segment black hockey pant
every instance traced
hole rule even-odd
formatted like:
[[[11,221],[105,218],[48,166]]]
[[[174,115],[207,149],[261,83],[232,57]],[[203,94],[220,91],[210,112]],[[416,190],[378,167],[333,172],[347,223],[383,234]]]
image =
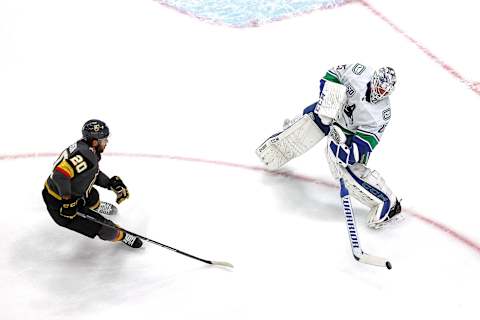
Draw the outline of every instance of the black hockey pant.
[[[94,221],[78,216],[76,216],[72,219],[67,218],[60,215],[60,210],[62,203],[48,192],[47,188],[43,188],[42,195],[48,211],[53,220],[59,225],[66,228],[91,238],[95,238],[97,235],[103,240],[112,241],[119,237],[119,231],[113,227],[115,224],[110,220],[106,219],[101,215],[89,209],[89,208],[99,203],[99,195],[97,190],[93,188],[89,196],[86,200],[86,204],[85,208],[80,209],[81,212],[94,218],[99,221],[112,226],[112,227],[108,227]]]

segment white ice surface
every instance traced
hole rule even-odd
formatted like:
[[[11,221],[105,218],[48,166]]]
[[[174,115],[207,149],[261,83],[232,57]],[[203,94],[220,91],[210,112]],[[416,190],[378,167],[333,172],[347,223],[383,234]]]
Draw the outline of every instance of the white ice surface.
[[[480,219],[478,205],[476,129],[480,97],[402,35],[358,3],[331,10],[320,11],[255,28],[236,29],[208,24],[148,0],[24,1],[3,0],[0,4],[0,155],[58,152],[79,137],[81,125],[90,117],[106,120],[113,134],[101,165],[106,174],[122,176],[131,191],[131,199],[122,204],[115,222],[138,233],[206,259],[226,260],[236,265],[232,271],[211,267],[150,244],[135,252],[123,246],[85,238],[55,225],[46,212],[40,193],[55,156],[0,159],[1,195],[0,319],[337,319],[385,319],[426,318],[477,319],[478,311]],[[402,199],[407,213],[416,213],[440,223],[473,241],[472,247],[410,214],[403,224],[380,232],[366,229],[366,209],[354,201],[362,246],[366,252],[390,258],[393,270],[363,265],[352,259],[337,191],[323,155],[323,144],[286,166],[284,177],[253,169],[261,167],[253,151],[268,136],[280,128],[284,118],[295,116],[316,99],[319,79],[330,66],[357,61],[372,65],[390,64],[396,68],[400,84],[392,97],[393,118],[370,162]],[[480,21],[471,15],[480,5],[468,0],[456,1],[455,6],[429,1],[430,6],[411,1],[375,1],[369,2],[405,32],[471,81],[480,80],[476,40]],[[118,156],[122,153],[172,156],[168,158]],[[114,194],[102,190],[103,199],[113,202]],[[300,177],[317,178],[316,184]]]

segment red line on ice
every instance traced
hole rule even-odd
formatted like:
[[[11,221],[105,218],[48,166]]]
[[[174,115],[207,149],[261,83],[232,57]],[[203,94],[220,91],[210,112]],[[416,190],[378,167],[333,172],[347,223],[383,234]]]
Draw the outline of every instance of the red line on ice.
[[[279,21],[310,14],[316,11],[333,9],[347,5],[357,3],[363,6],[373,13],[376,16],[385,22],[397,32],[403,36],[423,52],[431,59],[445,70],[451,75],[462,83],[469,87],[472,91],[479,95],[480,95],[480,82],[469,81],[454,68],[442,60],[431,51],[418,41],[413,38],[405,32],[378,10],[373,7],[365,0],[346,0],[337,4],[315,8],[301,12],[278,17],[267,21],[259,21],[253,20],[244,25],[230,25],[220,20],[216,20],[201,16],[161,0],[156,0],[156,2],[163,6],[174,10],[180,13],[200,20],[204,22],[227,27],[240,28],[258,27],[264,24]]]
[[[203,159],[192,157],[176,156],[156,154],[138,153],[132,153],[113,152],[105,154],[107,155],[125,157],[141,158],[166,159],[191,162],[202,163],[224,166],[263,172],[274,175],[284,176],[311,183],[331,188],[338,188],[337,184],[317,178],[307,176],[288,172],[276,171],[271,171],[263,167],[248,165],[233,163],[224,161]],[[409,209],[404,209],[404,211],[421,221],[451,236],[480,254],[480,245],[467,237],[442,224]],[[13,160],[40,157],[54,157],[59,154],[48,152],[43,152],[41,153],[31,153],[7,155],[0,155],[0,160]]]
[[[405,37],[408,41],[412,43],[428,56],[432,60],[439,65],[451,75],[461,82],[469,87],[473,91],[480,96],[480,84],[468,80],[463,76],[456,70],[451,66],[442,60],[434,54],[431,51],[418,41],[414,39],[396,25],[394,23],[378,10],[374,8],[365,0],[357,0],[358,3],[362,5],[368,9],[376,16],[385,22],[391,27],[398,33]]]

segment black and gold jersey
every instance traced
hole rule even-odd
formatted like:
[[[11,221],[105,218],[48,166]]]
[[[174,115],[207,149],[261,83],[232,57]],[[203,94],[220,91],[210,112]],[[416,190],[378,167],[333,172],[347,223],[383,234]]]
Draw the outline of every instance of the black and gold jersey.
[[[55,161],[53,170],[46,183],[46,187],[51,195],[60,200],[62,196],[67,195],[80,196],[87,197],[94,184],[98,185],[107,189],[110,184],[109,179],[99,168],[99,164],[100,156],[96,154],[95,148],[90,147],[85,140],[80,140],[66,148],[60,155],[59,158]]]

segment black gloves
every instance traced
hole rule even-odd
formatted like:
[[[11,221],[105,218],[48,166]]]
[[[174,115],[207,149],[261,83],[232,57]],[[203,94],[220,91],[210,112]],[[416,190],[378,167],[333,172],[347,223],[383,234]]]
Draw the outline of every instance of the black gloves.
[[[83,198],[77,196],[73,196],[69,199],[62,199],[62,205],[60,208],[60,215],[69,219],[73,219],[76,215],[77,211],[85,204]]]
[[[119,204],[129,197],[129,193],[127,188],[119,176],[113,176],[110,180],[110,189],[116,193],[117,197],[116,202]]]

